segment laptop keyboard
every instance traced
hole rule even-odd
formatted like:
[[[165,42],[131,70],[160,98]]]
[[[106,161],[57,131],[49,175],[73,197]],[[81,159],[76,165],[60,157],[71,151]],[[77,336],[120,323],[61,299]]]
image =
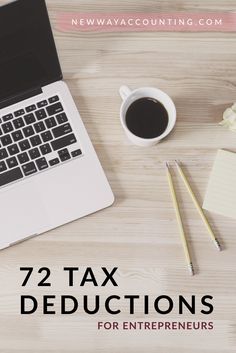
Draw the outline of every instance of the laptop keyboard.
[[[0,117],[0,187],[46,170],[82,155],[82,151],[78,146],[77,140],[74,134],[63,107],[62,103],[57,95],[16,111]]]

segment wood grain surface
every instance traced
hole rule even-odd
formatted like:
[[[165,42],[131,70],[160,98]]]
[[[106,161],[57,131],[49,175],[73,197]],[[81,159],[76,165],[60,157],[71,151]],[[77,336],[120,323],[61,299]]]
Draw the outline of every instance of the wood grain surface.
[[[224,109],[236,101],[236,33],[106,33],[61,33],[56,26],[56,13],[63,11],[174,11],[235,11],[235,0],[178,0],[174,1],[138,0],[47,0],[64,77],[71,91],[116,197],[115,203],[112,207],[28,241],[0,253],[0,353],[94,353],[144,353],[221,353],[236,352],[236,270],[235,266],[236,236],[236,221],[208,213],[209,219],[224,248],[222,254],[216,251],[191,201],[174,168],[172,170],[197,275],[190,279],[187,271],[165,173],[164,161],[181,160],[194,190],[202,203],[217,149],[222,148],[236,151],[236,134],[218,126]],[[155,296],[166,294],[175,298],[181,294],[188,298],[194,294],[198,301],[202,295],[209,294],[214,296],[214,312],[208,317],[201,314],[198,305],[196,315],[187,314],[179,315],[176,309],[164,317],[153,312],[145,317],[141,304],[133,316],[126,314],[125,302],[120,302],[123,313],[117,316],[110,316],[101,308],[100,314],[89,316],[80,311],[70,316],[55,315],[49,316],[42,315],[41,306],[36,314],[24,317],[20,315],[20,295],[25,293],[33,295],[40,299],[43,294],[57,295],[56,307],[59,311],[59,295],[70,294],[78,297],[85,293],[91,296],[99,293],[104,300],[110,294],[135,294]],[[167,92],[176,104],[178,115],[177,125],[171,136],[155,147],[146,149],[133,146],[127,140],[119,122],[120,97],[117,90],[125,83],[132,89],[142,86],[155,86]],[[97,321],[131,321],[188,321],[209,320],[214,322],[214,331],[97,331]],[[65,266],[93,267],[101,278],[100,266],[119,267],[117,278],[120,287],[95,288],[91,286],[82,289],[77,285],[69,289],[61,270]],[[19,270],[19,266],[48,267],[52,270],[52,288],[36,289],[36,275],[27,288],[20,287],[24,276]]]

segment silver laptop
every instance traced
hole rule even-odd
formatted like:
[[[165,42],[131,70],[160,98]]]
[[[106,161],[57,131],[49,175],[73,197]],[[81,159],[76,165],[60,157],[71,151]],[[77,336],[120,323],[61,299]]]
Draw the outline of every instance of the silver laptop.
[[[0,7],[0,250],[24,240],[109,206],[113,203],[114,197],[68,88],[63,79],[48,16],[45,0],[18,0]]]

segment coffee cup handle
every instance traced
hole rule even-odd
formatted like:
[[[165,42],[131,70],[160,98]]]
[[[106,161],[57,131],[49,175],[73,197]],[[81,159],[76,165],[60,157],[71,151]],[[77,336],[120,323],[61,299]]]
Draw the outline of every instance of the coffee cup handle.
[[[127,86],[121,86],[119,90],[120,95],[122,99],[123,100],[124,100],[130,95],[131,91]]]

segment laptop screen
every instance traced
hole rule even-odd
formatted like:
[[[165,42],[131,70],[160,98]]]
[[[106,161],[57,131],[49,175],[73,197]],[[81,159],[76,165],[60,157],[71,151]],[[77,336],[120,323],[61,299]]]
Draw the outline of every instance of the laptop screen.
[[[0,102],[11,97],[43,86],[61,79],[62,75],[54,41],[49,20],[46,6],[44,0],[18,0],[0,7]]]

